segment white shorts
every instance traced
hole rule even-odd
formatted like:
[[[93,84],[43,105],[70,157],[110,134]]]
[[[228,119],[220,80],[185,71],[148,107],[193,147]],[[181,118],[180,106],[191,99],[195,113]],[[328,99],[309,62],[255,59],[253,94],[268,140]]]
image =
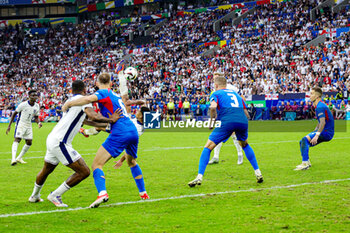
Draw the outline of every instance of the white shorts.
[[[16,126],[15,132],[14,135],[15,138],[19,138],[27,140],[32,140],[33,138],[33,132],[31,127],[24,127]]]
[[[71,145],[68,145],[56,139],[51,138],[47,138],[46,144],[47,148],[46,154],[45,157],[45,161],[51,164],[56,165],[60,162],[64,165],[66,166],[76,161],[81,158],[81,156],[77,151],[73,149]]]

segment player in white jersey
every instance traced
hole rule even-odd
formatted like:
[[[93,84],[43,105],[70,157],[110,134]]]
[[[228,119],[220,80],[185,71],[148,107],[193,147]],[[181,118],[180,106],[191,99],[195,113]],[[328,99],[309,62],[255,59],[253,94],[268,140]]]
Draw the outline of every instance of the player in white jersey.
[[[29,100],[19,104],[14,112],[11,117],[9,125],[6,131],[7,136],[11,129],[11,125],[13,122],[16,115],[19,113],[14,134],[14,141],[12,145],[12,157],[11,164],[12,166],[17,164],[17,162],[22,163],[22,164],[26,163],[22,158],[29,149],[32,144],[33,135],[32,128],[32,122],[33,116],[40,129],[42,125],[38,118],[39,114],[39,106],[36,102],[38,97],[37,90],[31,90],[28,92]],[[25,139],[25,144],[22,149],[18,157],[16,158],[18,146],[22,139]]]
[[[238,156],[238,159],[237,164],[239,164],[239,165],[243,163],[243,155],[242,148],[239,143],[235,134],[234,132],[231,137],[233,138],[233,142],[236,148]],[[223,142],[220,142],[214,149],[214,155],[212,159],[210,160],[208,164],[210,165],[219,163],[219,156],[221,148],[223,144]],[[232,85],[230,84],[229,84],[225,87],[238,93],[240,91]]]
[[[62,202],[61,195],[79,183],[90,175],[90,170],[81,156],[72,146],[72,141],[83,123],[93,126],[100,127],[106,127],[107,123],[113,123],[117,121],[121,114],[121,109],[117,110],[110,118],[106,118],[94,111],[91,104],[83,105],[70,108],[63,116],[48,136],[46,143],[47,150],[46,152],[44,166],[37,176],[32,195],[31,195],[28,202],[40,202],[44,200],[40,198],[40,192],[46,179],[55,169],[59,162],[75,171],[74,173],[46,198],[58,207],[67,207],[67,205]],[[74,96],[67,101],[71,101],[79,98],[85,95],[85,86],[83,82],[79,80],[73,82],[72,87]],[[91,121],[85,120],[86,115],[88,116]]]

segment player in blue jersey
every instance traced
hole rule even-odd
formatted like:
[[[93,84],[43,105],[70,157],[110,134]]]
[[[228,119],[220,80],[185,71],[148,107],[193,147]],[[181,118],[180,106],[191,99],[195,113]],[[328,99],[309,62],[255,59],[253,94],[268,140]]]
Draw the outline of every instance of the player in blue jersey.
[[[111,131],[108,137],[98,150],[93,162],[92,167],[95,184],[99,194],[96,200],[90,206],[90,208],[96,208],[103,202],[107,202],[109,198],[106,190],[105,177],[102,169],[104,165],[109,159],[118,157],[125,149],[126,155],[126,159],[139,191],[140,197],[143,199],[150,199],[146,191],[142,172],[136,161],[139,136],[136,128],[128,116],[121,97],[115,93],[110,89],[112,84],[110,75],[107,73],[103,73],[99,75],[97,85],[100,89],[92,95],[83,97],[74,101],[69,102],[61,109],[64,111],[73,106],[78,106],[88,104],[86,103],[98,102],[100,111],[103,116],[107,117],[117,109],[120,108],[123,110],[123,114],[117,122],[111,125]]]
[[[248,118],[247,120],[248,113],[246,109],[246,104],[242,98],[233,90],[226,89],[226,79],[222,74],[216,73],[214,75],[214,82],[216,91],[210,96],[210,115],[211,119],[215,118],[217,112],[217,120],[221,121],[221,127],[215,128],[211,134],[202,152],[199,163],[199,168],[197,177],[192,181],[187,184],[191,187],[195,187],[197,185],[201,185],[204,173],[209,160],[211,151],[221,142],[226,142],[233,132],[235,132],[237,139],[242,147],[248,160],[249,160],[255,171],[258,184],[263,182],[263,177],[259,169],[255,155],[247,140],[248,136]]]
[[[311,164],[309,158],[309,147],[315,146],[320,143],[329,141],[333,138],[334,134],[334,119],[332,114],[326,104],[321,101],[322,91],[320,87],[316,87],[311,90],[310,99],[313,103],[316,109],[316,116],[318,120],[318,123],[315,130],[301,139],[300,142],[300,149],[302,157],[302,163],[296,166],[295,170],[305,170],[310,168]]]

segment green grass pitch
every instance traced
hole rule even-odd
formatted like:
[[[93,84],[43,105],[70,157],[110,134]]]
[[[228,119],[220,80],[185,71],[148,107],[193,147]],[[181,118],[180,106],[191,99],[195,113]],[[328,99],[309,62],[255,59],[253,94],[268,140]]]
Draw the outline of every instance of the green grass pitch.
[[[95,199],[97,195],[92,175],[63,195],[63,201],[70,206],[67,211],[61,212],[52,204],[46,200],[47,195],[57,187],[72,174],[71,170],[61,165],[49,176],[42,190],[44,202],[32,204],[28,202],[37,173],[42,169],[46,138],[55,124],[45,124],[39,131],[35,123],[33,145],[23,159],[29,163],[10,166],[11,150],[13,139],[14,125],[9,136],[5,134],[7,124],[0,124],[0,178],[0,232],[350,232],[350,134],[346,132],[337,132],[333,140],[310,149],[311,168],[306,171],[292,171],[300,162],[299,141],[307,132],[250,132],[249,141],[255,153],[265,180],[263,184],[257,184],[252,167],[245,158],[243,165],[237,165],[237,156],[231,139],[222,147],[219,165],[208,166],[201,187],[188,188],[187,183],[196,176],[200,154],[210,132],[185,133],[175,132],[161,133],[147,132],[140,138],[138,162],[144,174],[146,188],[150,196],[150,201],[140,201],[135,183],[126,164],[117,170],[113,168],[113,159],[105,165],[106,182],[110,200],[96,209],[86,209]],[[95,153],[107,135],[101,133],[94,137],[85,138],[81,135],[77,135],[73,142],[74,148],[81,153],[90,167]],[[293,122],[285,123],[287,127],[293,127]],[[31,214],[10,216],[17,213]],[[19,153],[24,142],[20,142]]]

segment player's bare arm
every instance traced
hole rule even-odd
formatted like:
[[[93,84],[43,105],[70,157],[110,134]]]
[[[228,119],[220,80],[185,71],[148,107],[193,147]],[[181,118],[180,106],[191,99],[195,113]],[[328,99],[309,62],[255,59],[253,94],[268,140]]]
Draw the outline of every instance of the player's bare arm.
[[[214,125],[217,114],[217,111],[216,110],[218,105],[217,104],[215,101],[212,101],[210,105],[210,122],[209,126],[210,125],[209,129],[213,129],[212,125],[213,126]]]
[[[87,119],[85,119],[83,123],[85,125],[86,125],[98,128],[105,128],[107,127],[107,123],[101,123],[97,122]]]
[[[11,129],[11,124],[13,123],[15,116],[19,113],[17,112],[15,110],[11,116],[10,121],[8,127],[6,131],[7,136],[8,134],[9,133]]]
[[[38,128],[41,128],[42,127],[42,123],[40,121],[38,116],[36,116],[35,115],[34,120],[38,125]]]
[[[123,94],[122,99],[127,111],[127,113],[131,113],[131,106],[134,105],[144,105],[145,103],[145,101],[143,100],[129,100],[127,96],[128,95],[124,95]]]
[[[129,106],[134,105],[144,105],[145,103],[145,101],[143,100],[127,100],[125,103],[125,105]]]
[[[115,162],[114,169],[116,169],[120,168],[123,164],[124,160],[125,162],[126,157],[125,152],[122,157],[117,161],[113,161]]]
[[[71,101],[67,101],[62,107],[62,111],[65,112],[71,107],[76,106],[80,106],[84,105],[98,101],[98,97],[95,95],[90,95],[88,96],[84,96],[76,100]]]
[[[319,136],[323,130],[325,126],[326,122],[325,123],[325,118],[323,117],[319,119],[320,121],[318,125],[318,127],[315,137],[309,142],[313,145],[316,145],[318,140]]]
[[[122,111],[119,107],[111,116],[109,113],[109,118],[107,118],[105,117],[100,114],[96,113],[93,109],[94,108],[85,108],[85,112],[89,119],[92,121],[104,123],[114,123],[119,119],[123,117],[122,115]],[[102,126],[97,126],[100,127],[104,127]]]
[[[250,116],[247,109],[244,109],[244,112],[248,120],[250,119]]]

